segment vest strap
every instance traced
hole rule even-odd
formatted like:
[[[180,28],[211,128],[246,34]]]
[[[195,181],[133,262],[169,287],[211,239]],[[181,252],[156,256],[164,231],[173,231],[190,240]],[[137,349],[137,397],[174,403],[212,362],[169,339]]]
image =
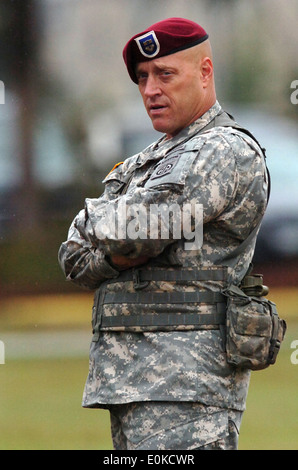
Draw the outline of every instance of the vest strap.
[[[182,314],[166,313],[139,315],[127,315],[103,317],[100,329],[103,330],[108,330],[112,328],[135,328],[139,327],[155,329],[160,331],[163,328],[173,327],[190,326],[198,327],[211,326],[218,327],[225,324],[225,304],[223,304],[224,307],[222,312],[204,314],[192,313]]]
[[[206,281],[225,281],[227,277],[227,268],[225,267],[218,269],[181,269],[177,268],[174,270],[164,269],[164,270],[159,267],[148,270],[150,269],[134,268],[134,269],[121,272],[117,278],[109,280],[109,284],[113,283],[133,281],[134,282],[138,281],[142,283],[143,282],[157,281],[172,282]]]
[[[224,303],[226,298],[219,292],[205,291],[183,292],[160,292],[162,293],[138,291],[138,292],[129,293],[125,292],[110,293],[106,293],[103,300],[103,305],[108,304],[154,304],[152,305],[161,304],[168,304],[203,303],[209,304]]]

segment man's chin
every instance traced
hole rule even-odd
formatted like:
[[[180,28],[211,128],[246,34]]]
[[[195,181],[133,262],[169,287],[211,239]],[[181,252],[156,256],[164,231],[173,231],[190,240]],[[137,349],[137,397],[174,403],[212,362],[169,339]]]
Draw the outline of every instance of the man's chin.
[[[168,134],[168,126],[164,123],[162,122],[158,119],[152,119],[151,117],[152,124],[154,129],[159,132],[166,134]]]

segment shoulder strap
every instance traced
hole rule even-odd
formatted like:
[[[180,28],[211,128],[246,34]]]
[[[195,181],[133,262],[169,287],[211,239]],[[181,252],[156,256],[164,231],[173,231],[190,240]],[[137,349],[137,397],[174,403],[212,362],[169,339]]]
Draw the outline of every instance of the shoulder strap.
[[[266,163],[267,157],[265,148],[261,146],[261,145],[254,135],[248,130],[237,123],[232,115],[222,110],[209,124],[202,129],[201,134],[215,127],[231,127],[245,134],[255,141],[255,142],[263,153],[265,161],[266,169],[268,177],[268,191],[267,204],[269,201],[271,189],[271,182],[270,173]]]
[[[267,166],[266,161],[266,149],[262,147],[258,141],[252,133],[246,129],[237,124],[233,116],[226,112],[222,110],[207,126],[202,129],[202,133],[215,127],[231,127],[245,134],[255,141],[258,146],[263,153],[268,177],[268,188],[267,203],[268,205],[270,194],[271,186],[270,173]],[[251,242],[256,235],[261,225],[261,220],[257,225],[243,242],[225,259],[225,263],[226,262],[242,253]]]

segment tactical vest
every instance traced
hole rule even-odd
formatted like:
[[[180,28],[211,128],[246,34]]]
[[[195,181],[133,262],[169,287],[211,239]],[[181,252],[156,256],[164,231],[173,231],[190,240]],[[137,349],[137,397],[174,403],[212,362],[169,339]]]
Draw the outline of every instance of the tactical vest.
[[[163,267],[148,266],[131,269],[121,272],[117,278],[106,280],[95,293],[93,312],[93,342],[98,340],[100,331],[165,331],[199,329],[219,329],[226,324],[226,298],[221,292],[227,285],[227,267],[230,261],[226,261],[227,266],[218,266],[196,269],[177,266]],[[247,130],[239,126],[230,115],[225,112],[221,112],[206,126],[198,134],[202,134],[216,127],[231,127],[249,136],[263,152],[265,158],[265,149],[262,149],[255,137]],[[230,259],[242,253],[255,235],[259,227],[258,225],[243,243],[231,254]],[[216,290],[211,290],[189,287],[193,283],[216,282]],[[190,150],[192,144],[189,140],[184,146]],[[171,289],[174,284],[176,289]]]

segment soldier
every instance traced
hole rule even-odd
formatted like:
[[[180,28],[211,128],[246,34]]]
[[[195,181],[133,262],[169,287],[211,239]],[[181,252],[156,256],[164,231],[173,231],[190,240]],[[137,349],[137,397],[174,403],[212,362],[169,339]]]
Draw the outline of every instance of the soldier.
[[[59,260],[67,279],[81,286],[96,290],[93,311],[93,335],[90,351],[90,367],[83,398],[83,407],[110,409],[113,444],[115,449],[144,450],[237,449],[239,431],[250,379],[250,370],[235,368],[227,363],[225,349],[225,299],[221,291],[230,284],[239,285],[248,270],[253,256],[257,232],[267,204],[267,175],[263,152],[253,138],[223,111],[217,99],[214,81],[212,52],[208,35],[200,25],[182,18],[171,18],[159,22],[131,38],[124,48],[123,56],[130,77],[138,86],[145,107],[155,129],[163,134],[160,139],[141,152],[116,165],[105,179],[105,192],[97,199],[86,199],[84,208],[72,222],[67,241],[60,247]],[[203,226],[203,238],[200,243],[186,244],[201,222]],[[202,219],[196,220],[196,207],[202,207]],[[181,237],[174,234],[180,228]],[[168,231],[161,228],[163,222]]]

